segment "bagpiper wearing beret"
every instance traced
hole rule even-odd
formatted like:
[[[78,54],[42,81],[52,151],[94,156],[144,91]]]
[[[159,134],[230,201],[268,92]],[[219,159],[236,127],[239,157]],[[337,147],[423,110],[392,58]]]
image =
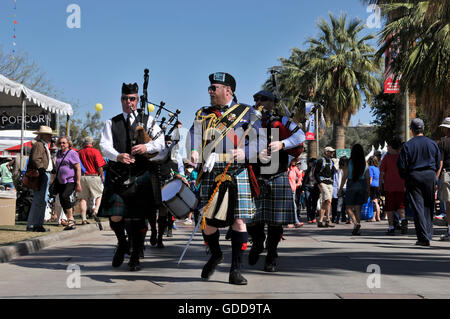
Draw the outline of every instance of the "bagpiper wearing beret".
[[[269,141],[268,149],[270,149],[272,155],[278,152],[277,157],[278,161],[274,164],[272,159],[269,165],[261,165],[256,169],[261,190],[261,195],[256,200],[257,211],[253,219],[248,221],[247,228],[252,240],[252,246],[249,255],[249,265],[255,265],[264,249],[265,237],[265,225],[268,224],[267,247],[267,254],[264,265],[264,271],[271,272],[277,271],[277,248],[283,233],[283,226],[294,223],[296,215],[294,202],[295,197],[290,186],[287,170],[289,163],[289,154],[298,157],[302,150],[302,144],[305,139],[305,135],[298,125],[285,116],[280,116],[275,108],[276,98],[270,91],[264,90],[254,94],[255,107],[263,106],[262,127],[267,129],[267,137],[273,136],[274,130],[278,129],[278,140]],[[265,172],[264,168],[271,167],[279,165],[269,173]],[[264,150],[262,154],[267,155],[268,151]]]
[[[129,250],[129,244],[125,235],[125,227],[132,247],[128,270],[135,271],[140,269],[139,259],[143,248],[143,234],[146,230],[145,217],[149,212],[142,208],[155,207],[161,200],[161,195],[159,181],[152,164],[142,155],[146,153],[153,153],[162,151],[165,147],[163,135],[145,144],[139,144],[135,145],[134,134],[138,125],[135,111],[139,102],[138,93],[139,88],[137,84],[127,84],[123,83],[121,100],[123,112],[107,121],[101,135],[100,146],[103,155],[109,159],[108,168],[106,172],[105,185],[99,210],[98,216],[109,217],[111,229],[115,232],[118,241],[118,245],[112,261],[112,267],[118,267],[124,262],[124,256]],[[153,117],[145,115],[143,121],[147,130],[153,121]],[[156,124],[152,131],[156,134],[161,130]]]

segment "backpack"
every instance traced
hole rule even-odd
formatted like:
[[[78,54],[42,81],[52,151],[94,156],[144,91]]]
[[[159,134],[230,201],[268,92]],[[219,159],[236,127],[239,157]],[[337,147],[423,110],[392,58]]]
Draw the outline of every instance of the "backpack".
[[[330,160],[331,164],[328,164],[326,158],[324,157],[322,157],[322,165],[319,175],[321,179],[321,181],[326,179],[330,179],[332,182],[334,179],[333,172],[334,162],[331,158]],[[313,175],[315,172],[315,170],[317,162],[313,168]],[[326,176],[331,176],[329,177],[324,177],[323,178],[321,177],[325,175]]]

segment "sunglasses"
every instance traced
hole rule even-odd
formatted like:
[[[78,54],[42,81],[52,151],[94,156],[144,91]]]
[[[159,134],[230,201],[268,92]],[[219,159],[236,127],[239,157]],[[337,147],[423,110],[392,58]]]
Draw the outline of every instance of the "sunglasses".
[[[208,87],[208,91],[210,91],[215,92],[217,88],[220,88],[220,86],[214,86],[212,85]]]
[[[263,102],[269,101],[269,98],[263,96],[259,96],[254,98],[254,102],[260,102],[258,101]]]
[[[128,96],[122,96],[121,99],[123,101],[131,100],[129,101],[134,102],[136,99],[136,97],[130,96],[132,97]]]

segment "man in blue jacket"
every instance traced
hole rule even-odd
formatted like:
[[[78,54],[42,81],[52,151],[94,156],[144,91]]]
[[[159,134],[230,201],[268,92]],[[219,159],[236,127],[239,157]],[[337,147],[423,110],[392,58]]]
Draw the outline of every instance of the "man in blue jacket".
[[[440,151],[438,145],[432,140],[424,136],[424,123],[421,119],[417,118],[411,121],[410,128],[413,133],[414,137],[403,145],[397,164],[400,175],[405,181],[407,202],[414,214],[414,220],[417,238],[416,245],[423,246],[429,246],[432,239],[433,231],[433,215],[435,203],[435,188],[437,177],[437,173],[440,167]]]

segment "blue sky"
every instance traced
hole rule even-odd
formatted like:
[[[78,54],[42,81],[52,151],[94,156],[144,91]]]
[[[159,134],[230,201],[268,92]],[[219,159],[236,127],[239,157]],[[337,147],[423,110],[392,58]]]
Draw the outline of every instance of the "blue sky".
[[[316,24],[320,17],[328,19],[328,12],[337,15],[345,11],[350,19],[356,17],[366,21],[371,14],[360,0],[343,0],[339,1],[323,0],[287,0],[273,1],[239,0],[219,1],[193,0],[189,1],[173,0],[162,1],[146,0],[113,1],[101,0],[15,0],[18,9],[14,10],[14,0],[0,0],[0,44],[6,53],[14,49],[26,52],[46,73],[48,78],[60,93],[60,99],[69,102],[77,102],[80,106],[77,116],[93,110],[96,103],[103,103],[102,120],[110,118],[121,111],[120,94],[122,82],[136,82],[142,87],[144,68],[150,68],[149,99],[156,103],[164,101],[169,109],[182,109],[180,118],[185,126],[191,126],[195,110],[209,103],[207,91],[209,74],[218,71],[228,72],[236,78],[237,84],[236,94],[240,102],[253,104],[252,95],[259,90],[268,76],[270,66],[279,65],[279,57],[288,57],[293,47],[304,48],[307,38],[318,35]],[[70,14],[65,11],[70,4],[77,4],[81,10],[81,28],[69,29],[66,22]],[[351,121],[356,124],[360,120],[366,123],[371,121],[369,108],[360,111]],[[16,27],[16,47],[13,46],[13,29],[14,13],[18,23]],[[377,32],[381,29],[372,28],[366,32]]]

